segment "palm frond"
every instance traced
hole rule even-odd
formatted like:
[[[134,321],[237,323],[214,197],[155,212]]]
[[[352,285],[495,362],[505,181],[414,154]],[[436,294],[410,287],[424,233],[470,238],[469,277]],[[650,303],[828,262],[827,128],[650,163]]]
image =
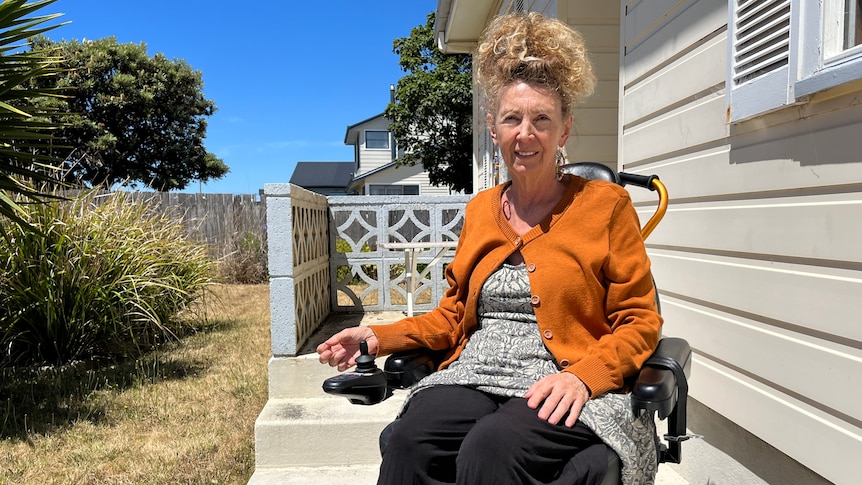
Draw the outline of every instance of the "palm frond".
[[[43,76],[50,76],[60,72],[59,58],[27,47],[25,40],[63,25],[48,23],[58,18],[61,14],[35,15],[33,14],[57,0],[5,0],[0,5],[0,215],[20,224],[26,224],[22,203],[40,200],[50,194],[36,191],[21,183],[21,179],[41,183],[57,182],[56,172],[63,162],[43,154],[46,148],[51,148],[51,131],[59,127],[47,117],[51,109],[36,101],[42,98],[62,95],[55,89],[38,89],[32,81]]]

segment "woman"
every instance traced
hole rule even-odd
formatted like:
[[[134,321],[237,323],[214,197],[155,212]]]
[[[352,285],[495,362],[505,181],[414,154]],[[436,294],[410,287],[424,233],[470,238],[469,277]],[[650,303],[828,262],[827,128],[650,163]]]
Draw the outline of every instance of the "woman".
[[[607,466],[607,443],[618,441],[621,433],[630,435],[614,448],[623,459],[625,477],[651,480],[655,466],[637,462],[643,453],[630,445],[653,446],[651,422],[635,420],[623,393],[626,378],[634,375],[658,344],[661,322],[637,217],[626,191],[616,185],[557,174],[557,155],[571,134],[574,105],[593,88],[594,78],[580,35],[562,23],[534,13],[505,15],[494,20],[483,35],[476,58],[477,80],[486,98],[490,133],[512,180],[480,193],[468,203],[455,257],[445,271],[451,287],[435,310],[388,325],[354,328],[340,332],[318,347],[320,361],[344,370],[355,364],[360,340],[367,340],[370,352],[380,355],[421,347],[449,351],[439,371],[425,379],[411,392],[384,453],[379,484],[435,483],[486,484],[529,483],[600,483]]]

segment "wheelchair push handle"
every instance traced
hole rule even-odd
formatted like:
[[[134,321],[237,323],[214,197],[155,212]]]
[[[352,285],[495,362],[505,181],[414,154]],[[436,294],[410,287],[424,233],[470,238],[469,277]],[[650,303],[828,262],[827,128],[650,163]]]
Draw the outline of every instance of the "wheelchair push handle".
[[[624,172],[619,172],[618,174],[623,186],[628,185],[634,185],[640,187],[649,189],[654,191],[657,188],[653,186],[653,181],[659,178],[657,175],[643,175]]]
[[[666,213],[669,202],[669,196],[666,188],[657,175],[643,175],[624,172],[619,172],[618,175],[622,186],[632,185],[648,189],[658,193],[658,205],[654,213],[641,230],[642,237],[645,241],[648,237],[658,225]]]

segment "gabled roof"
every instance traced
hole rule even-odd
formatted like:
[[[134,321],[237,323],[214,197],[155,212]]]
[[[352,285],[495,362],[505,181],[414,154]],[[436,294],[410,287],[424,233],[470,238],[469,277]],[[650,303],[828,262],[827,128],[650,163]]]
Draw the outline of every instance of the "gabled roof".
[[[301,161],[297,163],[290,180],[290,183],[307,189],[318,188],[346,188],[353,178],[354,162],[305,162]]]
[[[379,114],[371,117],[348,126],[346,130],[344,142],[345,145],[356,145],[358,141],[358,137],[360,130],[361,125],[371,122],[384,117],[384,112]]]
[[[396,160],[391,162],[364,173],[353,178],[354,181],[358,181],[366,178],[372,175],[377,174],[386,170],[393,167],[397,166]]]

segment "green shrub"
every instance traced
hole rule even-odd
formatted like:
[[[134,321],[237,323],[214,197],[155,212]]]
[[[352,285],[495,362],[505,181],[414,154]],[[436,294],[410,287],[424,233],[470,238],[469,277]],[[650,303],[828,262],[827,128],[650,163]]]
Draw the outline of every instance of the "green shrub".
[[[349,285],[363,284],[364,282],[360,276],[353,274],[350,266],[343,265],[337,267],[336,274],[336,281],[344,282]],[[352,252],[352,248],[346,240],[339,238],[336,241],[336,252],[341,253],[348,253]],[[377,266],[372,264],[361,265],[362,270],[369,278],[377,280]],[[373,252],[370,246],[366,241],[360,249],[360,252]],[[343,281],[350,277],[349,281]]]
[[[7,365],[60,364],[82,359],[109,358],[136,355],[189,329],[190,321],[177,318],[178,314],[206,293],[213,267],[204,247],[188,240],[182,219],[168,217],[146,201],[133,199],[132,194],[120,192],[102,195],[89,191],[74,199],[26,206],[28,222],[37,230],[28,230],[0,219],[0,363]]]
[[[268,279],[268,258],[266,242],[252,232],[246,232],[235,237],[232,243],[232,251],[219,261],[219,275],[222,282],[233,284],[254,284],[265,283]]]

